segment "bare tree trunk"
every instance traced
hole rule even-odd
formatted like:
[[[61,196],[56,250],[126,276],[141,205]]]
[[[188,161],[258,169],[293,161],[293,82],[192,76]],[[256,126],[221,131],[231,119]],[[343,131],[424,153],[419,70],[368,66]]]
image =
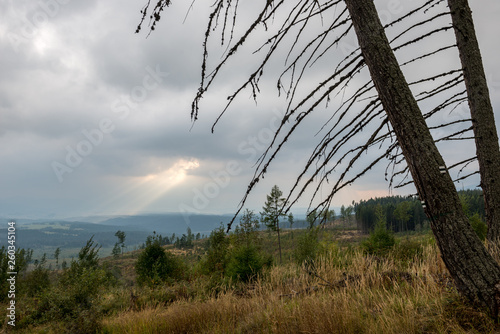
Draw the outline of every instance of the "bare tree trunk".
[[[474,232],[462,210],[457,191],[448,173],[441,173],[440,167],[446,165],[435,144],[416,101],[411,92],[388,41],[372,0],[345,0],[352,19],[361,50],[380,98],[397,137],[400,146],[407,162],[419,195],[425,206],[425,211],[430,220],[432,229],[437,241],[443,259],[460,293],[474,301],[480,302],[488,307],[492,317],[497,318],[500,298],[500,267],[494,260]]]
[[[476,37],[472,14],[467,0],[448,0],[448,5],[451,11],[451,15],[463,69],[471,115],[481,178],[481,185],[484,195],[486,219],[488,224],[488,242],[493,245],[500,246],[500,152],[496,127],[490,97],[478,42]]]
[[[280,264],[282,264],[282,257],[281,244],[280,233],[279,220],[279,216],[278,219],[276,223],[277,225],[278,244],[279,246],[279,254]]]

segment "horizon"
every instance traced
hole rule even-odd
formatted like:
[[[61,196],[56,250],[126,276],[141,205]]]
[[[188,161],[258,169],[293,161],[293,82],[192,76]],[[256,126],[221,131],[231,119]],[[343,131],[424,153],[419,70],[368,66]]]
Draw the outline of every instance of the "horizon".
[[[82,216],[54,216],[50,217],[28,216],[10,217],[0,215],[0,219],[6,221],[4,222],[10,221],[25,220],[41,222],[42,221],[54,221],[73,222],[94,223],[99,224],[107,220],[115,218],[127,217],[180,215],[188,217],[191,216],[223,216],[234,217],[236,210],[232,212],[187,212],[175,211],[153,212],[148,211],[131,214],[110,213],[106,214]],[[295,217],[299,217],[299,219],[305,219],[309,208],[303,207],[293,207],[290,211]],[[362,201],[368,201],[374,199],[389,197],[405,197],[407,196],[395,195],[389,195],[385,196],[376,196],[355,201],[355,205]],[[335,211],[336,216],[340,215],[341,206],[352,206],[352,202],[343,204],[337,207],[332,207],[328,208]],[[462,191],[477,190],[482,191],[482,189],[478,187],[473,187],[466,189],[457,189],[459,193]],[[250,208],[249,209],[259,216],[261,207],[260,209]],[[242,215],[241,211],[238,216]]]

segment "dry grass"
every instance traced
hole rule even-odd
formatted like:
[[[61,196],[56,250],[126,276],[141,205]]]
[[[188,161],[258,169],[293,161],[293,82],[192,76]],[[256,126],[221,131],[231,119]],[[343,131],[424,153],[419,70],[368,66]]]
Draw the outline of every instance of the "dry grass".
[[[495,331],[495,326],[486,314],[464,304],[447,281],[446,271],[435,246],[430,245],[425,247],[422,257],[405,265],[392,260],[365,256],[358,251],[340,251],[334,247],[316,261],[316,272],[321,279],[307,273],[304,269],[292,264],[274,267],[256,282],[237,289],[229,289],[217,295],[189,293],[166,304],[142,302],[138,311],[128,310],[103,320],[104,333],[409,333],[487,333]]]

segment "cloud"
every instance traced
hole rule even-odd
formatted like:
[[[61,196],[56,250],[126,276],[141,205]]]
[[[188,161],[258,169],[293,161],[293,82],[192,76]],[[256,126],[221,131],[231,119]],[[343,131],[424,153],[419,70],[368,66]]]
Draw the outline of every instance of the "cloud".
[[[265,71],[260,83],[261,92],[255,104],[250,90],[244,91],[219,121],[213,134],[210,130],[227,103],[227,97],[243,83],[265,53],[250,54],[262,44],[264,29],[260,29],[235,58],[231,60],[202,100],[198,122],[193,124],[190,118],[191,104],[201,81],[202,46],[208,15],[209,4],[196,2],[186,18],[191,3],[176,2],[166,10],[156,30],[148,36],[146,25],[140,34],[134,34],[143,4],[132,1],[92,1],[50,0],[38,2],[23,1],[4,1],[0,5],[0,69],[3,75],[0,79],[0,180],[4,191],[0,195],[0,216],[66,216],[147,211],[177,211],[189,207],[201,212],[231,212],[237,206],[253,176],[254,164],[271,141],[287,102],[283,96],[277,97],[276,81],[283,68],[288,50],[280,50]],[[320,131],[342,99],[369,78],[365,72],[339,95],[332,98],[329,108],[322,104],[289,140],[250,197],[249,206],[258,210],[273,185],[277,184],[287,193],[313,150],[325,133]],[[499,106],[500,73],[497,62],[498,46],[493,33],[499,8],[493,0],[486,3],[471,0],[480,38],[487,71],[492,83],[492,99]],[[387,182],[382,179],[386,163],[381,163],[357,184],[341,191],[335,205],[348,204],[354,199],[388,192]],[[343,57],[345,50],[340,47],[332,49],[331,57],[320,60],[303,79],[296,101],[308,94],[310,86],[328,77],[334,63]],[[446,66],[456,66],[458,59],[455,53],[450,53],[422,65],[409,66],[404,70],[409,79],[415,80]],[[413,1],[401,1],[401,7],[378,1],[377,5],[386,19],[415,6]],[[226,50],[215,31],[209,47],[209,66],[214,67]],[[260,9],[248,2],[249,7],[242,9],[235,37],[251,22],[251,13]],[[442,150],[450,163],[460,158],[452,143],[445,143]],[[429,40],[430,50],[451,38],[450,32]],[[417,47],[397,54],[401,61],[425,49]],[[351,144],[358,145],[371,134],[368,126]],[[325,184],[320,193],[325,197],[332,184]],[[380,153],[375,147],[362,162]],[[317,29],[310,29],[303,36],[317,36]],[[421,104],[424,109],[433,107],[430,101]],[[307,206],[308,201],[305,195],[299,206]],[[61,168],[59,177],[54,168],[54,163]],[[446,120],[439,116],[432,123]],[[297,56],[299,45],[291,56]]]

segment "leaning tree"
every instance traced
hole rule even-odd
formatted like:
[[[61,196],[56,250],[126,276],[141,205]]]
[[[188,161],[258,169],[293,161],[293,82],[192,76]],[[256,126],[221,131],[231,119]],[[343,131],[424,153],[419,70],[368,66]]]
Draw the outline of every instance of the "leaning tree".
[[[478,161],[481,178],[481,187],[484,193],[486,218],[488,225],[488,243],[496,247],[500,246],[500,187],[497,183],[500,179],[500,152],[497,131],[485,73],[471,13],[467,0],[448,0],[459,53],[463,68],[464,80],[466,86]]]
[[[374,3],[366,0],[345,0],[349,10],[358,38],[362,53],[385,110],[392,125],[419,194],[423,202],[444,261],[454,280],[459,291],[473,300],[479,300],[488,306],[493,317],[497,317],[500,292],[500,267],[490,255],[473,230],[463,210],[454,184],[449,174],[444,170],[445,163],[435,144],[424,118],[400,68],[396,58],[385,35],[383,27],[379,20]]]
[[[298,0],[291,2],[268,0],[253,5],[257,10],[248,26],[238,27],[237,22],[243,2],[236,0],[216,0],[212,7],[203,44],[200,87],[193,101],[191,115],[194,122],[198,118],[201,100],[231,58],[239,52],[252,36],[262,37],[262,44],[256,51],[263,57],[256,64],[248,78],[229,95],[227,104],[214,123],[214,127],[242,91],[250,90],[256,100],[260,90],[261,79],[269,69],[274,58],[284,58],[285,66],[277,80],[277,89],[287,98],[286,111],[271,143],[257,162],[255,172],[238,210],[242,208],[248,195],[263,176],[280,151],[301,126],[325,105],[331,116],[319,129],[319,141],[292,187],[283,208],[285,212],[310,188],[314,189],[310,205],[322,210],[327,210],[335,194],[361,177],[382,160],[388,161],[385,175],[391,188],[413,184],[425,209],[444,261],[460,292],[471,300],[480,302],[488,307],[493,317],[497,318],[500,299],[500,268],[475,234],[462,210],[454,182],[479,173],[486,203],[490,243],[498,242],[500,198],[494,182],[500,178],[500,156],[491,106],[470,11],[466,0],[448,0],[448,8],[439,0],[421,1],[418,6],[406,11],[392,10],[397,17],[383,25],[373,1],[361,0]],[[447,165],[437,146],[447,141],[474,139],[477,155]],[[403,71],[416,65],[423,69],[423,63],[458,51],[462,65],[452,68],[440,67],[413,81],[407,81]],[[164,9],[172,3],[168,0],[159,0],[153,7],[149,1],[143,9],[138,32],[149,15],[149,28],[154,31]],[[222,43],[228,46],[220,61],[212,68],[208,63],[211,38],[216,30],[221,32]],[[330,71],[312,87],[308,73],[320,62],[329,64]],[[469,102],[470,115],[451,120],[443,116],[459,109]],[[459,177],[476,160],[480,170]],[[330,192],[325,198],[320,198],[320,188],[329,185]],[[399,62],[396,54],[404,51],[412,56]],[[360,157],[369,151],[372,159],[368,162]],[[441,36],[440,44],[431,43],[436,36]],[[455,38],[445,35],[448,31],[455,31]],[[458,175],[454,180],[450,173],[458,169]],[[339,48],[344,57],[334,55]],[[359,46],[352,44],[352,35]]]

